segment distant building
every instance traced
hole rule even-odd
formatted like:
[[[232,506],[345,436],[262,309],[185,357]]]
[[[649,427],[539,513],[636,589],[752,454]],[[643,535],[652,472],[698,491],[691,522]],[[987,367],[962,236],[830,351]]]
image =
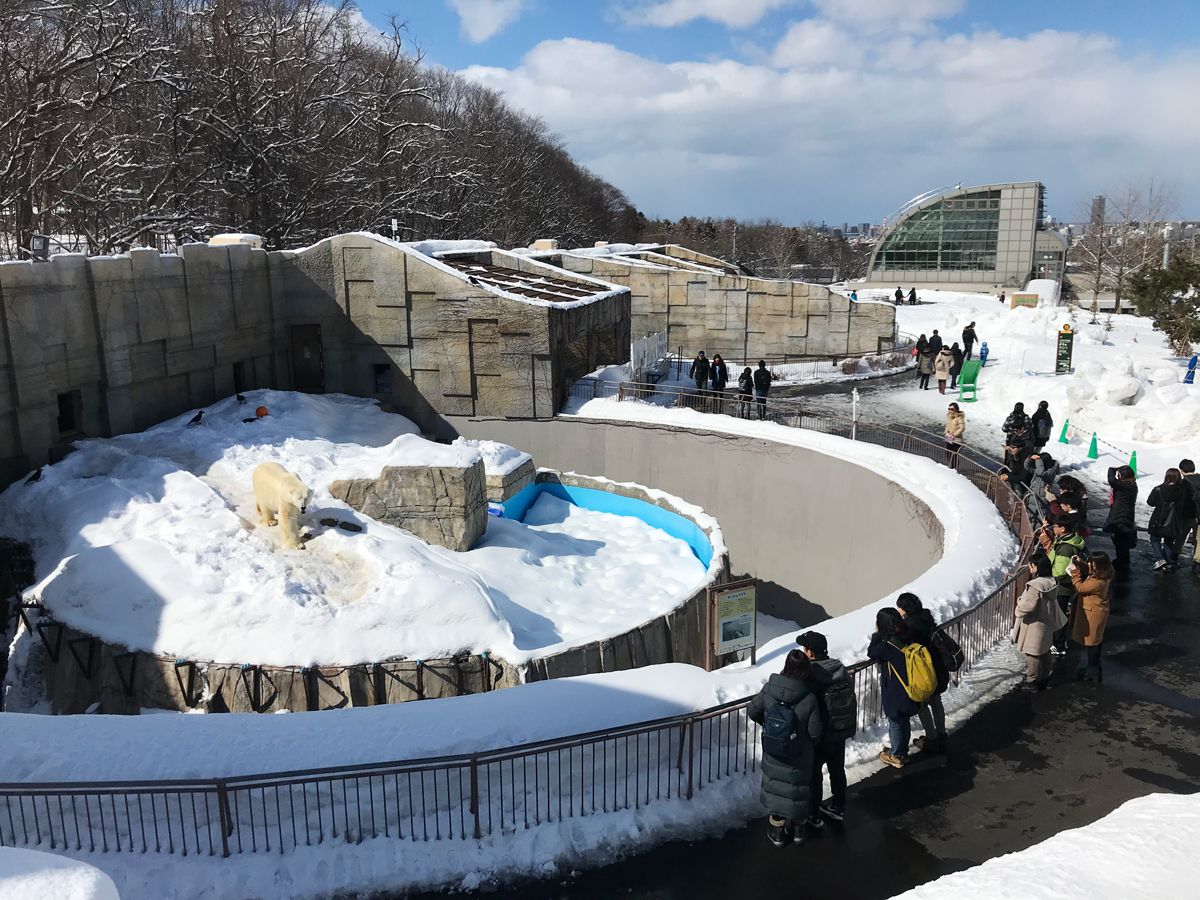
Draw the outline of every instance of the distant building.
[[[869,268],[869,281],[903,284],[981,284],[1020,288],[1032,277],[1061,277],[1067,242],[1056,233],[1043,231],[1044,186],[1037,181],[954,188],[929,192],[911,201],[895,215],[875,246]]]
[[[1092,199],[1089,225],[1092,227],[1102,227],[1105,221],[1106,201],[1104,195],[1098,195]]]

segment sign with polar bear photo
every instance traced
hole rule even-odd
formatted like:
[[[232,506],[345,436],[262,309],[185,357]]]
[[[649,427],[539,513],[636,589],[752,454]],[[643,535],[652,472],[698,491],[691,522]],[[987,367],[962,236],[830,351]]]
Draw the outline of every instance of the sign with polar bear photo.
[[[745,581],[724,586],[713,591],[712,595],[715,612],[714,655],[718,656],[755,648],[756,642],[756,581]]]

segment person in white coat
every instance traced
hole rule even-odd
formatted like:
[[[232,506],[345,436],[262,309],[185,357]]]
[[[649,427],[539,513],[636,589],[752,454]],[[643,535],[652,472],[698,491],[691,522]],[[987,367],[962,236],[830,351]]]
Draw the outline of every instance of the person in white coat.
[[[1014,638],[1017,649],[1026,656],[1026,678],[1017,690],[1032,692],[1044,689],[1049,679],[1050,665],[1050,651],[1055,633],[1066,624],[1066,619],[1056,599],[1058,584],[1052,573],[1054,567],[1046,553],[1038,552],[1030,560],[1029,567],[1032,577],[1016,604]]]

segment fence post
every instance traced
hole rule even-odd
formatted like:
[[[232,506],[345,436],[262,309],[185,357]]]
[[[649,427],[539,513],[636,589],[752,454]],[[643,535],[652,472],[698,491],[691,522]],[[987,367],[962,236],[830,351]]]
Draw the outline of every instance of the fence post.
[[[472,756],[470,760],[470,779],[471,801],[471,811],[473,815],[474,823],[474,838],[477,840],[481,839],[481,823],[479,799],[478,756]]]
[[[227,786],[222,782],[216,782],[216,789],[220,823],[223,858],[230,857],[229,838],[233,832],[234,827],[229,806]]]
[[[852,388],[852,403],[851,440],[857,440],[857,427],[859,416],[859,403],[860,397],[858,388]]]
[[[693,793],[693,776],[694,764],[693,741],[695,721],[694,718],[689,718],[687,725],[688,736],[687,737],[687,799],[692,799]]]

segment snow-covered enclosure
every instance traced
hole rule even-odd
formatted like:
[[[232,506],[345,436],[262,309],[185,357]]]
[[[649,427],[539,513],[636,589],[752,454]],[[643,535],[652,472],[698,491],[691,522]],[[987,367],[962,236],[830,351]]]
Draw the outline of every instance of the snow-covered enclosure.
[[[31,590],[57,619],[109,642],[186,659],[283,665],[341,664],[401,657],[418,659],[488,651],[514,664],[604,638],[669,612],[706,583],[711,575],[685,542],[632,517],[580,508],[551,495],[540,495],[522,522],[489,518],[486,534],[471,551],[457,553],[425,543],[406,531],[367,518],[328,494],[331,480],[376,476],[385,465],[468,465],[482,458],[501,468],[518,465],[529,456],[494,443],[438,444],[422,439],[406,418],[381,412],[373,400],[255,391],[242,406],[231,398],[208,407],[200,425],[189,426],[190,413],[138,434],[87,442],[29,486],[19,482],[0,496],[0,532],[34,544],[38,582]],[[282,464],[314,491],[303,524],[312,534],[303,551],[280,550],[276,530],[259,527],[251,484],[252,470],[266,460]],[[352,523],[363,529],[356,533],[318,523],[323,517]],[[244,410],[266,405],[270,415],[247,423]]]
[[[0,847],[0,896],[7,900],[119,900],[117,888],[110,877],[94,866],[58,855],[17,848]]]
[[[1126,802],[1112,813],[1089,825],[1059,833],[1023,851],[1001,856],[966,870],[950,874],[897,896],[894,900],[956,900],[967,897],[977,900],[1056,900],[1065,896],[1104,900],[1125,900],[1129,898],[1179,898],[1195,895],[1195,852],[1200,839],[1200,795],[1153,794]]]

